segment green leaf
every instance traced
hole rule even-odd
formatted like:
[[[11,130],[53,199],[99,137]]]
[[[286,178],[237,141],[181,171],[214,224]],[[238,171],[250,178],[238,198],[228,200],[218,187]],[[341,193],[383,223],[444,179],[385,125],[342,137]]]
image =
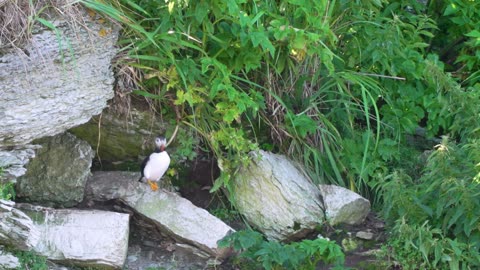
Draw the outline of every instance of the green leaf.
[[[215,181],[213,186],[210,190],[209,192],[212,193],[216,192],[217,190],[227,183],[228,183],[228,178],[229,178],[226,174],[222,172],[220,176]]]
[[[457,208],[451,219],[450,219],[448,223],[447,228],[449,228],[455,224],[460,217],[461,216],[464,214],[464,209],[461,207],[457,207]]]
[[[447,6],[443,14],[444,16],[448,16],[453,14],[457,12],[458,9],[456,4],[452,2],[448,5]]]
[[[208,9],[209,7],[206,1],[200,1],[200,3],[196,6],[195,13],[195,18],[198,23],[202,23],[206,17],[208,13]]]
[[[249,34],[250,38],[254,47],[258,47],[260,45],[264,50],[268,50],[272,57],[273,57],[275,53],[275,49],[273,45],[269,40],[265,32],[258,31],[254,31]]]
[[[480,31],[476,30],[472,30],[472,31],[466,34],[465,35],[469,37],[478,38],[480,38]]]
[[[227,0],[226,2],[228,9],[229,14],[233,15],[237,15],[239,12],[239,8],[235,0]]]
[[[413,197],[413,199],[418,206],[427,213],[428,216],[432,217],[433,215],[433,210],[429,207],[421,202],[417,197]]]
[[[52,30],[57,30],[55,26],[51,22],[39,17],[37,17],[36,20],[45,26]]]
[[[309,133],[313,133],[316,131],[317,127],[317,123],[305,114],[296,115],[289,113],[286,115],[288,116],[288,120],[287,120],[292,126],[294,130],[301,138],[305,138]]]
[[[295,49],[305,49],[306,47],[306,40],[305,35],[303,31],[297,31],[295,37],[292,43],[292,47]]]

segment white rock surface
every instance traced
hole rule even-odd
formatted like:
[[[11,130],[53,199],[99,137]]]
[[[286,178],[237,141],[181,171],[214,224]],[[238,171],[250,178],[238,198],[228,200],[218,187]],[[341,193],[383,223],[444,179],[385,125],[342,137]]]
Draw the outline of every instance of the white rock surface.
[[[19,208],[32,218],[39,232],[39,240],[33,250],[53,261],[62,262],[75,265],[89,267],[105,269],[122,269],[126,258],[128,246],[129,226],[129,214],[95,210],[55,209],[47,208],[25,204],[16,204]]]
[[[154,222],[159,229],[179,242],[193,246],[210,255],[221,259],[229,255],[230,250],[218,248],[217,241],[221,239],[229,232],[234,230],[219,219],[204,209],[197,207],[186,199],[174,193],[162,190],[152,191],[147,184],[138,182],[139,173],[119,172],[95,172],[92,178],[87,182],[86,197],[91,200],[104,201],[115,199],[121,200],[138,214]]]
[[[38,230],[30,218],[21,211],[15,208],[14,207],[16,202],[3,200],[0,199],[0,244],[6,245],[19,250],[29,250],[35,246],[38,243],[40,235]]]
[[[21,176],[25,174],[26,170],[25,165],[28,164],[29,160],[35,157],[35,149],[38,149],[39,146],[35,145],[26,145],[24,146],[20,146],[14,149],[10,150],[0,149],[0,168],[5,168],[0,176],[0,181],[10,181],[15,182],[16,178]]]
[[[302,237],[309,232],[314,230],[316,226],[323,222],[323,207],[318,189],[295,165],[292,161],[283,156],[263,151],[253,154],[255,158],[248,168],[242,168],[235,180],[235,197],[236,205],[240,213],[245,216],[248,222],[261,231],[271,240],[294,240]]]
[[[326,210],[326,218],[330,225],[343,224],[341,223],[353,225],[361,224],[364,220],[370,211],[370,202],[366,199],[360,196],[360,195],[345,188],[333,185],[319,185],[319,188],[322,195]]]
[[[23,50],[17,49],[0,56],[0,146],[10,146],[28,143],[34,139],[61,133],[68,129],[86,122],[94,115],[100,114],[103,108],[107,106],[107,101],[113,97],[113,86],[114,79],[111,67],[111,61],[117,51],[115,47],[118,36],[118,31],[111,29],[105,24],[99,24],[89,21],[87,14],[84,21],[73,27],[72,20],[68,22],[62,18],[50,19],[56,29],[57,33],[39,23],[34,25],[32,41]],[[104,31],[106,35],[101,37],[99,33]],[[56,37],[58,32],[60,40]]]
[[[358,231],[355,236],[358,238],[366,240],[372,240],[374,236],[375,235],[371,232],[365,231]]]
[[[8,252],[2,250],[0,246],[0,269],[20,269],[21,265],[18,258],[14,256],[14,255]]]

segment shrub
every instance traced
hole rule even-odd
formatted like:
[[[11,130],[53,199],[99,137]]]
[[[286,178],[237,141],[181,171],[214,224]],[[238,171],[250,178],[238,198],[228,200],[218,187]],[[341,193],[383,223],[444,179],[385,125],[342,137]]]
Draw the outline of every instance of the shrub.
[[[0,199],[9,200],[14,200],[16,195],[15,190],[14,183],[11,182],[3,183],[0,182]],[[2,167],[0,167],[0,176],[2,176],[4,172]]]
[[[19,251],[15,252],[15,254],[19,259],[21,266],[20,270],[46,270],[48,269],[46,257],[40,256],[32,252],[26,251]]]
[[[385,207],[383,211],[384,217],[395,224],[392,237],[389,245],[394,248],[394,259],[404,262],[406,266],[413,265],[425,266],[431,269],[474,269],[480,265],[480,229],[479,225],[480,213],[480,202],[477,198],[480,194],[480,168],[479,141],[475,140],[459,147],[444,138],[443,142],[437,146],[435,151],[431,154],[421,177],[415,181],[406,175],[398,172],[393,174],[384,185],[384,193]]]
[[[249,230],[239,231],[227,236],[219,242],[219,247],[232,247],[237,251],[241,251],[240,257],[259,263],[263,268],[268,270],[273,269],[316,269],[317,263],[322,262],[328,265],[334,264],[338,267],[343,265],[345,258],[340,246],[334,242],[325,239],[305,240],[288,244],[284,244],[274,241],[266,241],[260,233]]]

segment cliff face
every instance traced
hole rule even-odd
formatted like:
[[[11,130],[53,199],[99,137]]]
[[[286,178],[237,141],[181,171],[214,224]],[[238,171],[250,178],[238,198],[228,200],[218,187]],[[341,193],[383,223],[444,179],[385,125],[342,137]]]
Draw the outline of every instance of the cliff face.
[[[66,19],[59,17],[50,21],[55,27],[49,28],[37,23],[34,28],[31,40],[23,49],[13,49],[0,57],[0,147],[5,146],[23,145],[35,139],[61,133],[68,129],[86,122],[94,115],[99,114],[107,106],[107,101],[113,97],[113,89],[114,77],[111,68],[111,61],[118,50],[114,47],[118,37],[118,31],[93,21],[91,16],[85,15],[81,24],[74,25]]]

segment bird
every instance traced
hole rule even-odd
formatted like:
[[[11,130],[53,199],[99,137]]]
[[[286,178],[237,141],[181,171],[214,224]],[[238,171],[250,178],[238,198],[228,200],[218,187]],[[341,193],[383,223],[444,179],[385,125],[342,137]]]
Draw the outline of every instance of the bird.
[[[152,153],[144,159],[141,165],[141,176],[139,180],[141,182],[145,178],[153,192],[159,189],[157,183],[160,180],[167,170],[169,166],[170,162],[170,158],[168,154],[165,150],[166,146],[166,138],[162,136],[155,137],[155,149],[153,153]]]

